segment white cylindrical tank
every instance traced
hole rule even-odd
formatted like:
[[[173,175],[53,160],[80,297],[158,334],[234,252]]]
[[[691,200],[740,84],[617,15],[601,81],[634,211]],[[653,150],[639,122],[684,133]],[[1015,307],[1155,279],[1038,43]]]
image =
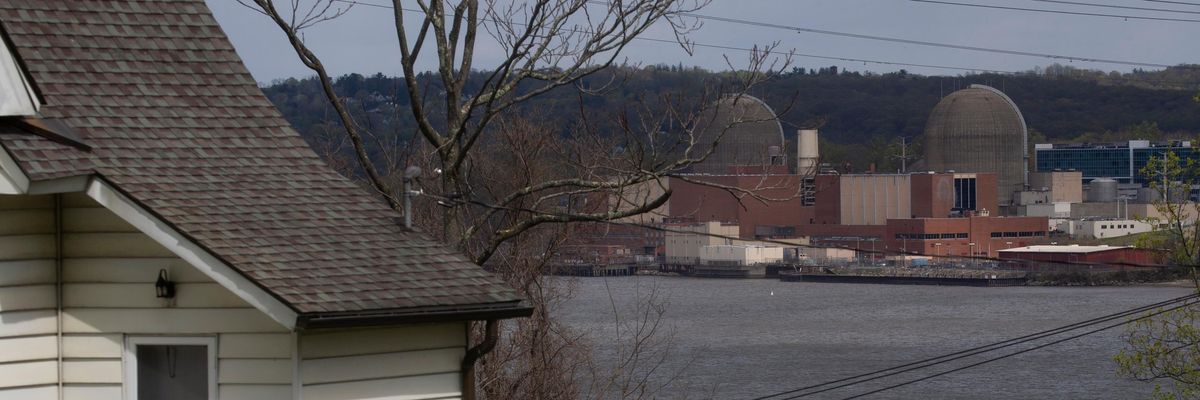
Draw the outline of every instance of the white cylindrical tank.
[[[818,132],[816,129],[804,129],[798,131],[797,146],[797,152],[798,156],[797,165],[797,174],[804,175],[808,175],[815,174],[819,163]]]
[[[1089,183],[1088,198],[1088,202],[1116,202],[1118,191],[1118,184],[1115,180],[1107,178],[1098,178],[1093,180]]]

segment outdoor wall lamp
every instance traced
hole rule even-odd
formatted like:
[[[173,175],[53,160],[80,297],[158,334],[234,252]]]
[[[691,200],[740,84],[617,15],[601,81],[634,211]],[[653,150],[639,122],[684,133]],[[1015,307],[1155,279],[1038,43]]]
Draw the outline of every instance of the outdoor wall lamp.
[[[175,283],[169,280],[167,276],[167,272],[164,268],[159,271],[158,277],[155,283],[156,297],[161,298],[173,298],[175,295]]]

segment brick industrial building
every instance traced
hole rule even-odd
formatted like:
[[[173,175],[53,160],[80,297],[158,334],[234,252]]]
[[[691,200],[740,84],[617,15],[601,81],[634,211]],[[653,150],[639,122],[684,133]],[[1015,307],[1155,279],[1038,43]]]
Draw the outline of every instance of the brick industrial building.
[[[995,256],[997,250],[1043,243],[1049,234],[1047,217],[995,217],[990,215],[997,206],[997,175],[989,173],[942,173],[819,175],[811,181],[815,192],[815,204],[808,206],[798,194],[805,177],[795,174],[693,175],[685,179],[672,178],[670,186],[673,193],[669,206],[671,216],[699,221],[721,221],[738,225],[740,236],[746,238],[810,237],[812,244],[880,251],[898,251],[932,255]],[[737,197],[736,193],[718,186],[732,187],[753,192],[762,197],[784,201],[763,201],[747,196]]]
[[[669,215],[677,220],[716,221],[735,223],[740,227],[739,232],[742,238],[791,237],[797,236],[796,225],[809,224],[814,215],[814,208],[806,205],[800,193],[805,177],[786,173],[749,173],[743,174],[715,175],[694,175],[683,178],[675,177],[669,178],[669,186],[673,193],[667,208]],[[740,192],[752,192],[757,198]],[[724,188],[737,188],[732,191]]]
[[[999,252],[999,258],[1005,259],[1052,262],[1114,264],[1129,264],[1150,266],[1161,265],[1165,253],[1160,251],[1141,249],[1125,246],[1111,246],[1049,245],[1041,245],[1007,249]]]

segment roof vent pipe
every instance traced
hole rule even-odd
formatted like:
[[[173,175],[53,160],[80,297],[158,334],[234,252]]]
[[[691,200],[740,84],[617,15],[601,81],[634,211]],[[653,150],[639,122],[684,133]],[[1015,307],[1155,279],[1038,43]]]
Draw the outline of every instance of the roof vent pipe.
[[[418,179],[422,172],[421,168],[416,166],[410,166],[405,169],[403,177],[404,187],[403,186],[404,194],[404,225],[406,229],[412,229],[412,196],[421,194],[420,190],[412,190],[413,183]]]

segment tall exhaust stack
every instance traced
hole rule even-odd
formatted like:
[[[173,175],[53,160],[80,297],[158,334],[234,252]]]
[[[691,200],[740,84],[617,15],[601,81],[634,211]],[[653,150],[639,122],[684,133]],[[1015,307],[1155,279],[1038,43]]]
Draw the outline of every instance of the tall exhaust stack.
[[[817,129],[804,129],[798,131],[797,146],[797,153],[798,157],[796,174],[800,175],[815,175],[819,164],[818,133]]]

